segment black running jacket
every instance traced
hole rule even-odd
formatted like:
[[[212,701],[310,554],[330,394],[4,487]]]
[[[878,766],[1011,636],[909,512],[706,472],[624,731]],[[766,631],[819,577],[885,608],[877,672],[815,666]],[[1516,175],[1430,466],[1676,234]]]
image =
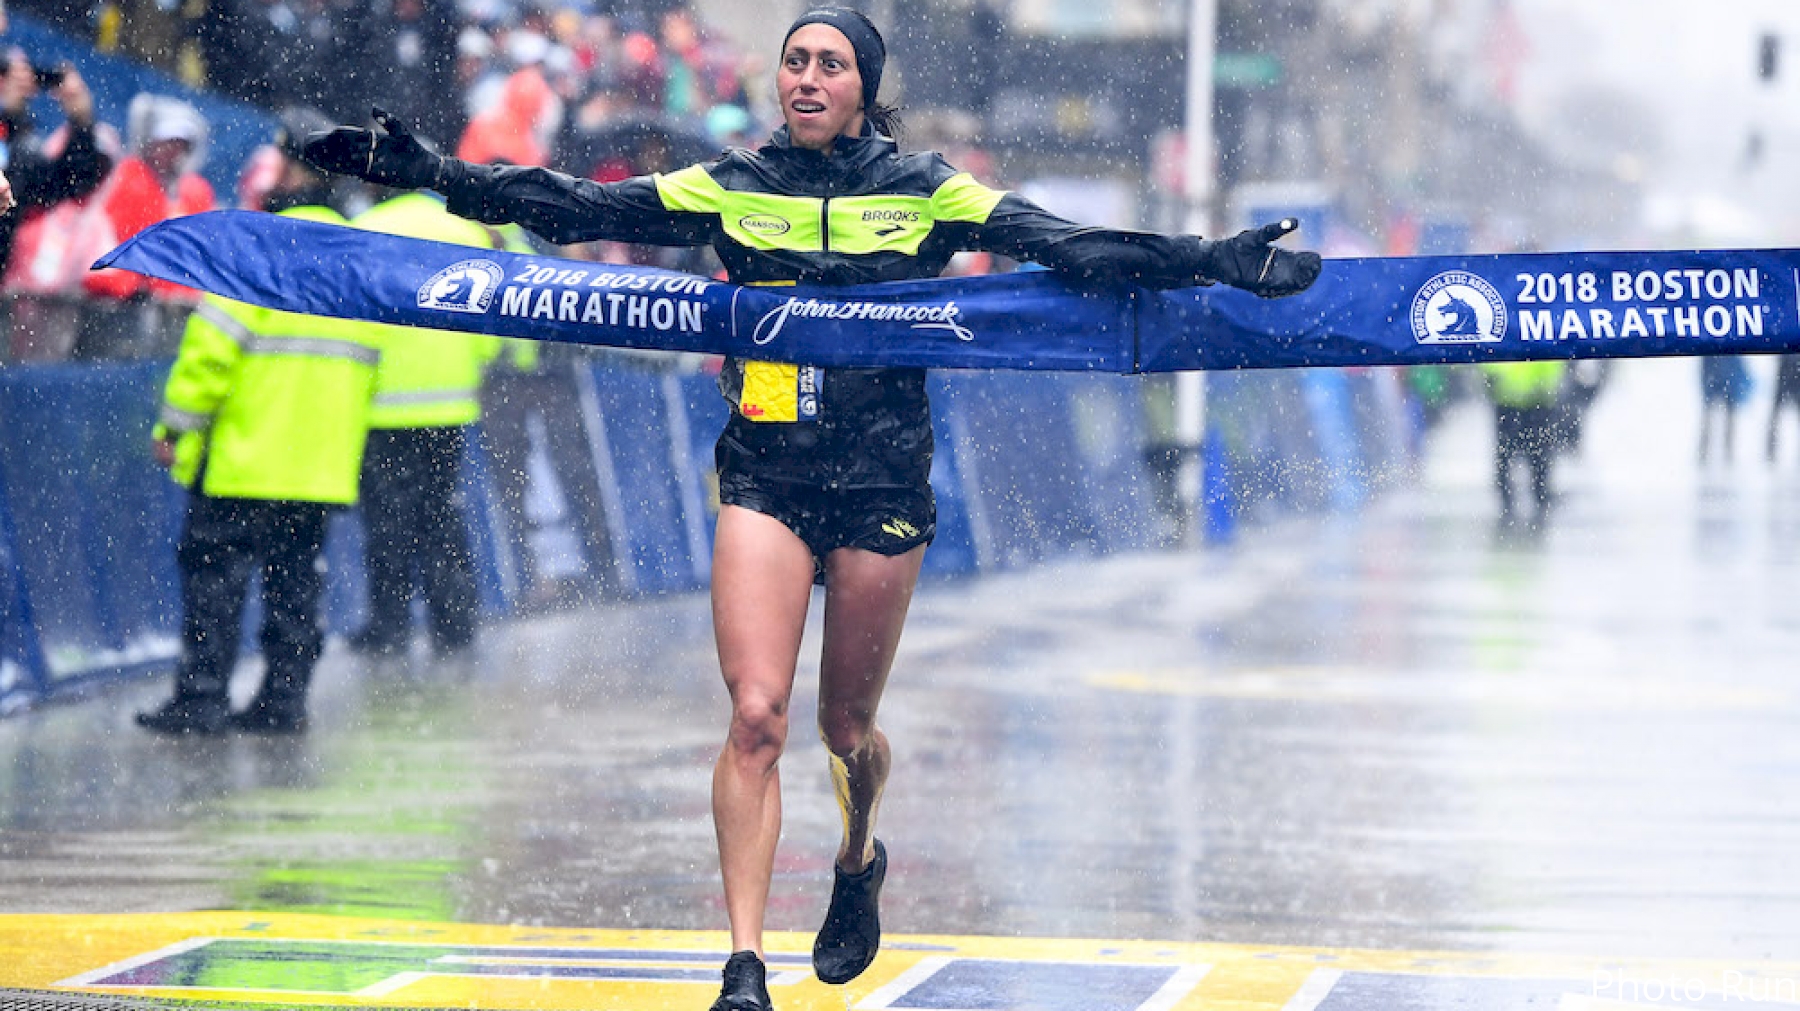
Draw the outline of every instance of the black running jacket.
[[[987,187],[934,153],[899,154],[895,142],[867,128],[859,137],[840,137],[830,154],[791,146],[784,127],[759,150],[732,149],[713,162],[602,185],[538,168],[448,162],[442,188],[451,212],[492,224],[517,223],[558,244],[603,240],[674,246],[711,245],[734,283],[840,285],[936,277],[958,250],[986,251],[1043,264],[1087,285],[1173,287],[1206,283],[1199,238],[1086,227],[1061,219],[1016,194]],[[826,369],[763,362],[727,361],[719,383],[733,413],[719,449],[719,465],[753,467],[769,478],[833,487],[914,485],[925,480],[931,456],[931,429],[922,368]]]

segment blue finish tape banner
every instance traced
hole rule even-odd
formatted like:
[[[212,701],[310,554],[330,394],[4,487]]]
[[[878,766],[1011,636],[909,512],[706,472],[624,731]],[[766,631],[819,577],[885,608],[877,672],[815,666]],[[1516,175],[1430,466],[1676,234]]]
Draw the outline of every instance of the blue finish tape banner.
[[[655,350],[690,351],[835,367],[901,366],[1121,372],[1394,365],[1561,358],[1800,352],[1800,250],[1534,254],[1329,260],[1318,283],[1301,296],[1269,302],[1223,287],[1099,294],[1078,292],[1045,271],[847,287],[742,287],[671,271],[481,250],[249,212],[219,211],[163,222],[127,242],[97,263],[155,276],[234,299],[295,312],[536,339]]]
[[[1267,301],[1216,288],[1146,293],[1139,304],[1137,363],[1140,371],[1451,363],[1562,358],[1633,357],[1800,351],[1800,250],[1558,253],[1330,260],[1313,288],[1291,299]]]

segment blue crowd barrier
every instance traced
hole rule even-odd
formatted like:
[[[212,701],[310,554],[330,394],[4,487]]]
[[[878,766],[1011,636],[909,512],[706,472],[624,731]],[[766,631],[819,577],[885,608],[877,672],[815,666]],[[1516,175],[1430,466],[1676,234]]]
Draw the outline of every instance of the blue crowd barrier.
[[[1278,374],[1214,373],[1208,376],[1208,440],[1202,460],[1209,471],[1203,479],[1207,527],[1225,540],[1238,522],[1305,510],[1351,511],[1361,507],[1377,491],[1409,471],[1411,408],[1393,368],[1353,370],[1295,370]]]
[[[676,438],[679,417],[685,423],[688,401],[674,378],[660,372],[595,365],[584,370],[583,379],[593,385],[583,397],[585,419],[605,458],[600,474],[613,532],[614,554],[626,593],[645,595],[688,590],[704,582],[706,569],[688,525],[692,496],[684,493],[689,445]]]
[[[186,498],[149,457],[146,444],[167,362],[15,367],[0,374],[0,712],[81,682],[148,665],[168,666],[176,653],[179,604],[173,554]],[[1155,520],[1138,378],[1105,375],[956,372],[931,375],[937,450],[931,474],[939,509],[938,536],[926,563],[928,576],[944,577],[1015,568],[1059,557],[1141,549],[1152,545]],[[1405,411],[1391,373],[1216,373],[1209,379],[1209,425],[1200,519],[1215,540],[1274,511],[1355,508],[1377,486],[1403,436]],[[602,362],[580,366],[581,423],[593,446],[620,587],[632,597],[697,590],[706,586],[717,500],[711,449],[727,413],[713,378]],[[472,440],[460,502],[469,518],[482,606],[492,616],[512,613],[522,589],[502,573],[519,571],[519,544],[499,514],[495,470],[479,439]],[[359,628],[365,613],[360,521],[355,509],[334,516],[327,542],[326,622],[339,634]]]
[[[46,692],[46,666],[22,572],[13,549],[16,534],[6,493],[4,481],[0,481],[0,714],[8,713]]]
[[[950,414],[954,450],[963,476],[963,492],[968,505],[978,569],[1015,568],[1066,551],[1090,553],[1096,550],[1101,533],[1084,497],[1086,490],[1071,414],[1070,384],[1080,380],[1060,374],[968,374],[950,375],[937,410]]]
[[[12,570],[0,581],[15,584],[14,619],[29,613],[39,656],[32,678],[42,690],[111,669],[165,661],[175,652],[175,618],[167,604],[177,593],[172,547],[179,521],[181,496],[150,457],[148,443],[165,364],[136,363],[98,368],[70,365],[37,366],[0,370],[0,475],[11,520],[7,549]]]
[[[685,529],[694,550],[696,585],[703,585],[710,579],[710,564],[715,522],[719,508],[717,483],[714,467],[714,447],[729,415],[729,410],[719,391],[717,374],[708,372],[686,374],[666,380],[676,383],[685,410],[677,416],[681,426],[672,435],[678,447],[685,446],[685,455],[677,469],[683,479]]]
[[[965,466],[958,447],[968,441],[966,420],[952,407],[956,403],[952,374],[934,373],[929,375],[929,394],[934,405],[934,453],[930,477],[936,503],[937,527],[933,543],[925,558],[922,574],[931,577],[969,575],[978,569],[976,537],[970,510],[971,497],[977,493],[978,477],[971,466]]]
[[[506,614],[511,612],[513,602],[505,591],[500,575],[501,555],[509,550],[507,529],[499,513],[494,463],[477,431],[473,430],[467,442],[457,504],[466,517],[470,538],[469,546],[475,571],[478,607],[489,614]]]

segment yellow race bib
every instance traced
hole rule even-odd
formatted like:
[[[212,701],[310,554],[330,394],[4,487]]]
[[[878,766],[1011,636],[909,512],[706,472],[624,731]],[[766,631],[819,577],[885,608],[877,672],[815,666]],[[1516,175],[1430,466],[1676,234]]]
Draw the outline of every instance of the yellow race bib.
[[[756,361],[744,362],[743,382],[738,404],[739,414],[754,422],[809,422],[818,420],[822,370],[815,366]]]

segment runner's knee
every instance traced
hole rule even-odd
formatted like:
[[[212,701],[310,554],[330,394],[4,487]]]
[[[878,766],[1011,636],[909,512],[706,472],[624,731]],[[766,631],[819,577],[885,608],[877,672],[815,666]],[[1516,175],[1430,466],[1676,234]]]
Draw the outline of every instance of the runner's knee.
[[[822,708],[819,715],[819,727],[822,739],[831,753],[840,758],[847,758],[863,749],[874,732],[873,713],[862,709],[848,710],[838,710]]]
[[[743,756],[755,756],[772,765],[783,751],[787,733],[787,703],[783,700],[759,693],[741,692],[733,699],[733,710],[728,742],[731,749]]]

